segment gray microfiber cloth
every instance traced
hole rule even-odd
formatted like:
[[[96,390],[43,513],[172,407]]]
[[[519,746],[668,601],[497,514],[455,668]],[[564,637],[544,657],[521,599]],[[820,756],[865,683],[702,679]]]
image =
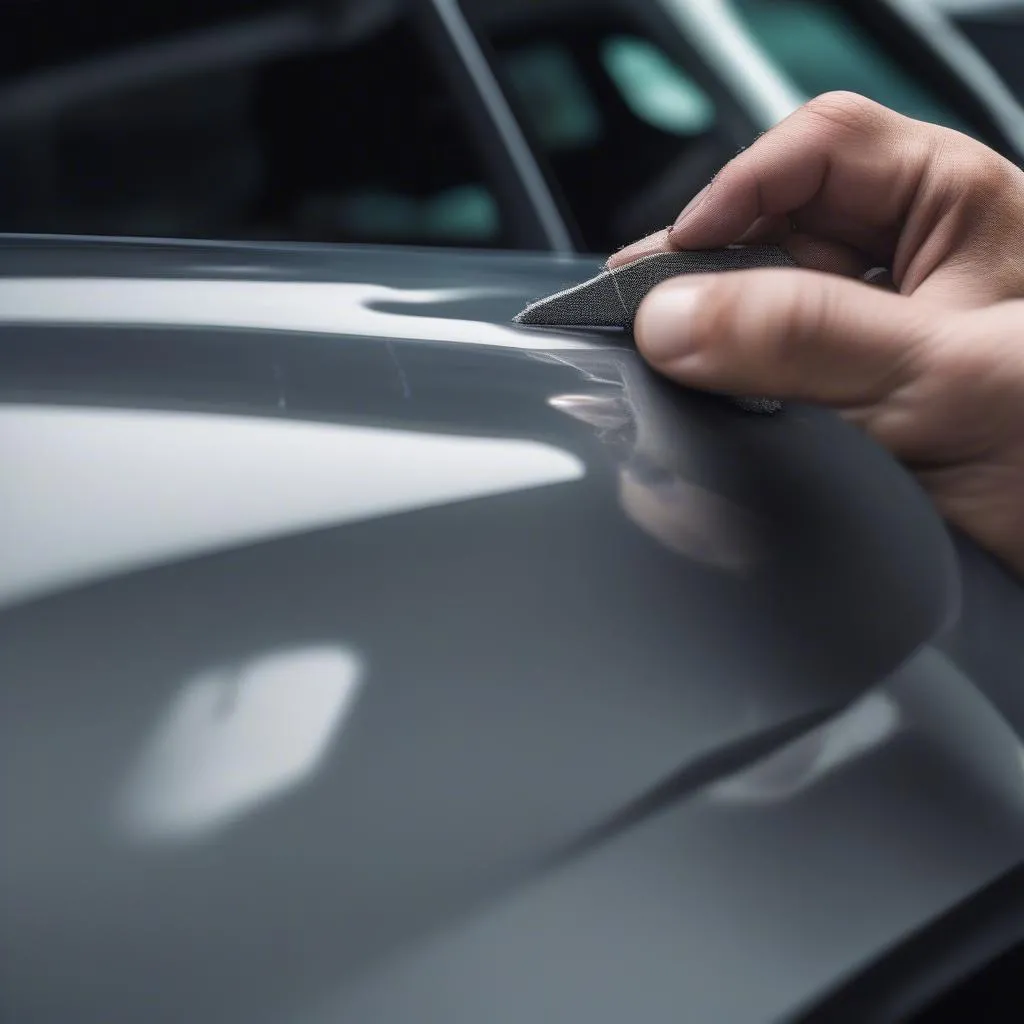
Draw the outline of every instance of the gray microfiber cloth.
[[[514,318],[514,322],[525,325],[539,326],[620,328],[631,329],[640,303],[645,295],[658,284],[674,276],[691,273],[709,273],[770,267],[795,267],[796,263],[784,249],[776,246],[735,246],[722,249],[681,251],[647,255],[614,270],[606,270],[593,278],[532,303]],[[783,405],[775,399],[737,397],[734,401],[748,411],[769,414],[779,411]]]

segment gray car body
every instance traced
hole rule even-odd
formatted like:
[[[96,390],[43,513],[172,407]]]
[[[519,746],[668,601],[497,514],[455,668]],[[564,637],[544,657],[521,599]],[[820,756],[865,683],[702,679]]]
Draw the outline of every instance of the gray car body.
[[[826,412],[797,405],[763,418],[657,380],[620,332],[527,330],[508,323],[528,301],[593,274],[596,262],[570,257],[334,248],[10,238],[0,243],[0,552],[0,812],[0,1006],[4,1019],[31,1022],[389,1023],[795,1020],[1019,866],[1024,835],[1024,781],[1017,700],[1019,591],[997,566],[950,537],[914,481],[873,445]]]

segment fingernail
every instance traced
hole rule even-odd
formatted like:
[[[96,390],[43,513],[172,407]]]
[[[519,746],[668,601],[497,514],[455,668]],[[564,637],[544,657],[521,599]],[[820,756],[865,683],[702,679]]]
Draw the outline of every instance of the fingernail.
[[[668,228],[662,230],[631,243],[612,255],[606,262],[606,268],[613,269],[622,266],[641,258],[656,253],[671,251],[671,246],[668,241]]]
[[[671,285],[659,287],[650,293],[641,304],[635,321],[634,332],[638,347],[643,355],[651,362],[657,364],[673,363],[695,353],[692,326],[694,309],[701,291],[700,286],[677,278]]]
[[[684,208],[677,218],[671,230],[673,231],[678,230],[683,223],[699,206],[702,202],[711,186],[711,182],[696,194]]]

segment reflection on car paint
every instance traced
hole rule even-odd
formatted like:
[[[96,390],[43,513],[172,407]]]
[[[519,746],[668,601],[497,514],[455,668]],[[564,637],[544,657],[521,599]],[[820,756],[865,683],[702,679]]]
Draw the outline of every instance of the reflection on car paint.
[[[130,774],[118,811],[119,823],[132,838],[145,841],[185,841],[203,838],[298,785],[314,774],[352,710],[364,672],[361,658],[350,650],[333,644],[274,651],[241,663],[212,668],[187,681],[158,722]]]
[[[550,406],[594,428],[602,442],[614,451],[617,465],[619,506],[646,533],[674,552],[721,569],[742,573],[751,569],[764,555],[757,522],[752,515],[739,505],[689,480],[686,466],[687,438],[667,397],[653,386],[651,377],[630,354],[610,351],[550,357],[581,370],[591,385],[606,386],[605,394],[561,394],[550,397]]]
[[[533,440],[448,435],[400,429],[209,414],[89,408],[5,405],[0,410],[0,435],[5,483],[13,498],[4,505],[6,528],[0,544],[0,605],[104,575],[294,533],[579,479],[586,471],[579,457],[553,445]]]
[[[743,804],[768,803],[790,799],[828,776],[889,742],[901,726],[902,715],[899,705],[891,694],[877,689],[865,695],[836,717],[793,741],[748,769],[708,788],[707,797],[712,802]]]
[[[382,304],[420,305],[474,299],[487,294],[479,289],[403,289],[365,283],[92,278],[8,278],[0,280],[0,323],[114,324],[196,326],[295,331],[484,345],[530,350],[593,349],[594,343],[580,337],[519,329],[482,321],[399,313],[378,308]]]

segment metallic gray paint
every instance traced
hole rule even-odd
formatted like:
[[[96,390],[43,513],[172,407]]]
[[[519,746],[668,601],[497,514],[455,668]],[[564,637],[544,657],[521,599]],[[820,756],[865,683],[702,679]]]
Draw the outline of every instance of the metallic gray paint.
[[[593,274],[593,260],[329,248],[6,239],[0,245],[0,297],[31,278],[35,305],[0,323],[0,475],[27,480],[17,530],[9,512],[0,540],[8,551],[67,548],[100,526],[113,559],[10,595],[0,620],[3,859],[0,863],[0,1012],[17,1021],[269,1021],[656,1020],[753,1021],[793,1014],[1020,860],[1024,779],[1018,738],[970,680],[930,647],[959,616],[957,570],[946,532],[912,480],[871,444],[824,412],[797,406],[766,420],[656,380],[618,333],[518,331],[506,323],[529,300]],[[261,330],[259,304],[184,308],[181,327],[137,304],[107,325],[59,299],[82,271],[104,283],[108,311],[140,281],[319,283],[394,289],[373,308],[402,322],[392,336],[368,336],[343,303],[311,333],[307,310],[277,302]],[[475,470],[440,494],[435,450],[400,446],[440,438],[560,454],[575,471],[539,479],[527,470],[482,494]],[[104,416],[112,431],[77,481],[55,457],[33,457],[31,429],[17,466],[2,432],[57,405],[71,416],[53,436],[74,456],[76,417]],[[386,485],[388,502],[352,517],[351,501]],[[173,446],[198,414],[209,445]],[[313,521],[294,518],[298,491],[320,500]],[[243,472],[226,437],[255,438]],[[244,521],[254,503],[265,511],[256,533]],[[390,436],[397,454],[388,462],[374,446]],[[49,506],[63,483],[63,519]]]

